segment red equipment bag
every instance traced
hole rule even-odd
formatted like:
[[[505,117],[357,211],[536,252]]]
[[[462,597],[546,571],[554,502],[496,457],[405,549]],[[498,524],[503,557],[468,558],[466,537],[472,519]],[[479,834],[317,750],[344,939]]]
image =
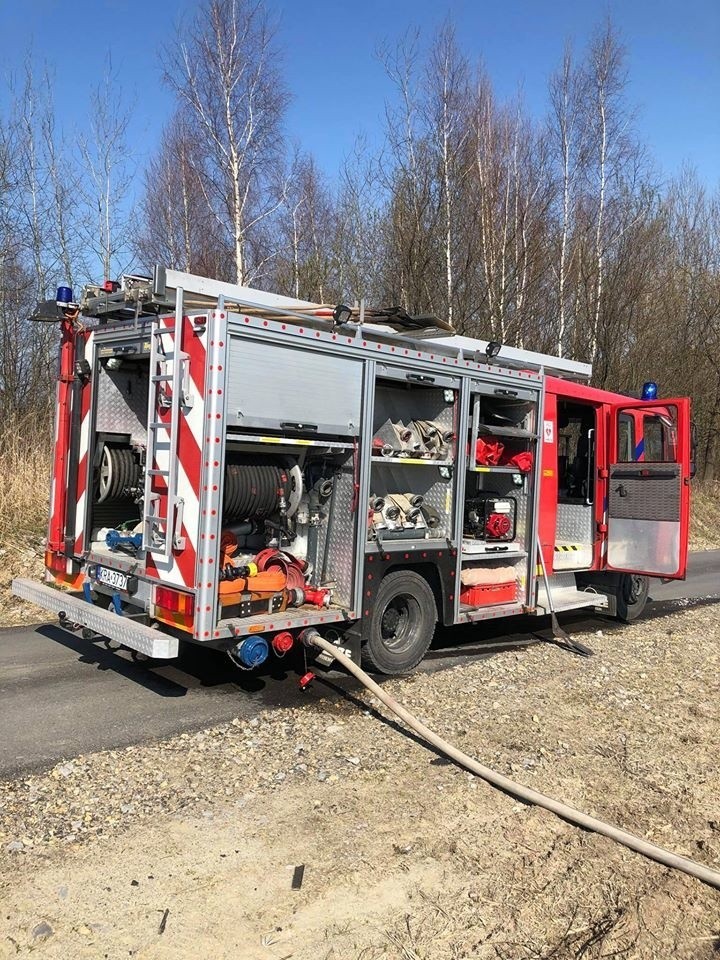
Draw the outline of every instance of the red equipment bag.
[[[483,465],[490,466],[498,465],[504,449],[504,445],[499,441],[479,437],[476,442],[476,449],[475,451],[476,463]]]
[[[533,454],[530,452],[521,452],[510,456],[505,457],[502,461],[503,465],[514,466],[518,468],[522,472],[531,472],[533,461]]]

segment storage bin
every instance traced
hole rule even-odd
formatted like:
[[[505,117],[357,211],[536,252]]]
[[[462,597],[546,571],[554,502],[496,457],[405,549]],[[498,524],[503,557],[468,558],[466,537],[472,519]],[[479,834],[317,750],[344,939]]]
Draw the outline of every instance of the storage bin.
[[[510,603],[515,601],[517,596],[517,583],[514,579],[503,583],[474,585],[461,587],[460,596],[460,603],[475,607],[503,603]]]

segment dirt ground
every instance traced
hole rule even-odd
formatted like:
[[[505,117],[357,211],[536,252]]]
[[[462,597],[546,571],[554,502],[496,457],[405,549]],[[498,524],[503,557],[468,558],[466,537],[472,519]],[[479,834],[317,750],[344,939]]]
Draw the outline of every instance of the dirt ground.
[[[366,694],[343,696],[329,684],[319,707],[285,709],[155,744],[69,759],[48,771],[0,785],[0,957],[95,958],[226,958],[234,960],[457,960],[461,958],[712,958],[720,952],[720,893],[506,796],[446,762],[382,717]],[[503,773],[674,850],[720,869],[720,774],[716,747],[720,730],[720,606],[707,604],[617,630],[606,624],[583,638],[597,654],[585,660],[541,644],[454,669],[387,682],[387,689],[437,731]]]

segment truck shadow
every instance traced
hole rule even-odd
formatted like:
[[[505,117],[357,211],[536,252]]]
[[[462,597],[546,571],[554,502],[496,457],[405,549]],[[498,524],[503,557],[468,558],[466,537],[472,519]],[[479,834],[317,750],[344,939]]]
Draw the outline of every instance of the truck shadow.
[[[107,639],[100,637],[89,639],[58,626],[50,624],[37,627],[36,633],[78,654],[78,661],[102,671],[110,670],[163,697],[184,697],[191,691],[203,687],[220,688],[221,692],[253,694],[261,693],[269,684],[280,686],[282,681],[294,678],[304,672],[302,656],[281,661],[270,659],[262,669],[251,672],[244,672],[235,667],[224,653],[192,644],[181,644],[178,658],[169,662],[137,658],[127,649],[111,646]]]
[[[440,662],[441,667],[451,665],[449,661],[464,660],[520,648],[539,642],[552,642],[549,617],[524,616],[513,619],[513,631],[508,633],[506,621],[504,629],[502,620],[492,620],[459,626],[438,628],[430,650],[422,663]],[[613,618],[581,610],[558,614],[559,622],[569,634],[585,634],[600,631],[607,635],[621,630],[627,625]],[[696,598],[651,601],[635,623],[639,624],[659,619],[686,609],[720,604],[720,595]],[[592,636],[587,641],[592,647]]]
[[[112,648],[104,638],[86,639],[54,624],[37,627],[39,634],[77,654],[79,661],[102,671],[111,670],[163,698],[182,698],[195,691],[206,690],[220,696],[241,694],[261,707],[292,706],[319,702],[334,691],[347,693],[360,687],[358,681],[337,670],[318,671],[318,676],[332,681],[331,686],[319,684],[301,692],[297,681],[308,669],[303,650],[292,651],[282,661],[271,657],[259,670],[244,672],[235,667],[224,653],[191,644],[181,644],[179,657],[173,661],[154,661],[134,659],[129,650]],[[515,618],[509,633],[507,621],[494,620],[461,626],[438,627],[431,648],[416,672],[432,673],[478,659],[513,651],[544,641],[552,642],[549,617],[529,617]],[[579,611],[560,615],[560,623],[571,634],[587,634],[601,630],[607,635],[622,629],[624,625],[610,618]],[[657,601],[650,603],[637,623],[655,620],[681,610],[720,603],[718,596],[694,599]],[[591,647],[593,638],[585,638]]]

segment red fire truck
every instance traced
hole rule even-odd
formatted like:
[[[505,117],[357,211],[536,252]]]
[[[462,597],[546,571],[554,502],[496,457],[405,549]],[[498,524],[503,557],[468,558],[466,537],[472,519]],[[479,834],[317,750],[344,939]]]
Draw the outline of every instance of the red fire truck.
[[[46,583],[15,579],[14,593],[55,613],[66,628],[104,636],[151,657],[175,657],[181,640],[226,650],[237,665],[249,669],[289,650],[311,625],[356,660],[387,674],[407,672],[423,659],[437,626],[590,607],[629,621],[640,614],[648,596],[648,577],[684,578],[686,566],[691,466],[689,401],[684,398],[637,400],[591,387],[589,365],[459,336],[398,310],[380,311],[308,303],[158,267],[151,278],[127,276],[120,282],[87,288],[76,303],[68,287],[39,309],[38,318],[58,321],[61,341]]]

